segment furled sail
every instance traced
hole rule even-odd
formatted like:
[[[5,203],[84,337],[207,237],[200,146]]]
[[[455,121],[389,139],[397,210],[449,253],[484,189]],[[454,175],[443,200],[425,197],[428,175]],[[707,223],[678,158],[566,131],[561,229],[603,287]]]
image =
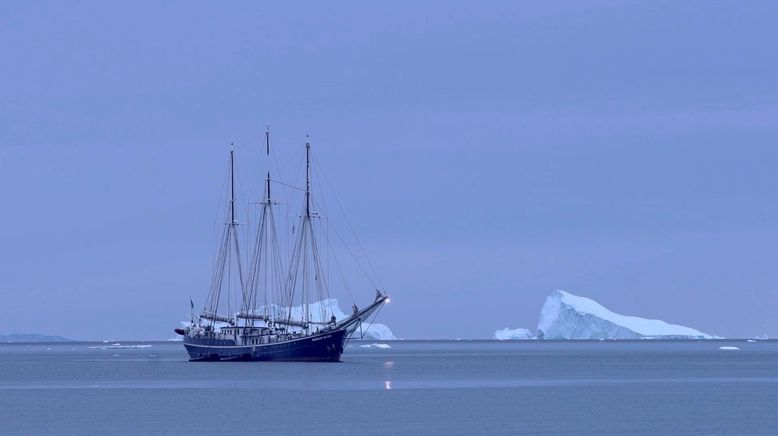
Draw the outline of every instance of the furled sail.
[[[277,324],[283,325],[294,326],[305,328],[307,328],[309,323],[301,321],[284,319],[279,319],[281,320],[275,320],[274,323]]]
[[[236,313],[236,318],[242,319],[253,320],[261,320],[266,321],[270,320],[270,317],[266,315],[256,314],[248,312],[242,311],[237,314]]]
[[[224,322],[233,325],[235,324],[235,320],[231,317],[214,313],[207,311],[203,311],[200,318],[218,322]]]

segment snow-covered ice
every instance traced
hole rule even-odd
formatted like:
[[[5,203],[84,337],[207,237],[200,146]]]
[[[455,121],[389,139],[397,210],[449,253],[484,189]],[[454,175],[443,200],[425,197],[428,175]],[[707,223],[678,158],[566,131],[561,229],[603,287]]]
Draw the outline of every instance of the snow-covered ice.
[[[338,321],[348,318],[347,314],[341,310],[337,298],[331,298],[308,304],[308,312],[310,321],[317,322],[330,322],[329,316],[335,316]],[[397,339],[388,326],[378,323],[371,323],[363,321],[360,334],[360,328],[358,327],[352,337],[356,339],[381,340],[393,340]],[[280,318],[285,318],[288,314],[287,309],[276,305],[271,305],[268,312],[274,316]],[[303,305],[292,307],[291,312],[292,319],[303,319]],[[264,306],[259,308],[256,312],[260,314],[264,314],[265,310]]]
[[[334,315],[339,322],[349,316],[340,307],[337,298],[330,298],[309,304],[308,311],[311,321],[320,322],[326,322],[330,319],[323,319],[329,314]],[[357,328],[352,337],[355,339],[378,340],[393,340],[397,339],[388,326],[378,323],[371,323],[363,321],[361,328]],[[292,307],[292,319],[302,319],[303,305]],[[285,313],[281,307],[273,306],[277,313]]]
[[[308,304],[308,310],[309,320],[313,322],[330,322],[329,316],[335,316],[337,321],[343,320],[349,317],[339,306],[338,298],[331,298]],[[371,323],[367,321],[362,321],[361,330],[358,326],[352,337],[355,339],[378,340],[395,340],[397,339],[388,326],[380,323]],[[286,318],[288,315],[288,309],[277,305],[270,305],[267,311],[263,305],[254,312],[257,314],[269,314],[276,318]],[[303,305],[299,305],[291,307],[291,315],[292,319],[303,319]],[[226,327],[227,323],[216,323],[218,327]],[[182,340],[182,336],[177,338],[170,338],[169,341]],[[192,324],[189,322],[182,322],[182,325],[187,326]]]
[[[740,348],[735,346],[721,346],[720,345],[719,350],[730,350],[734,351],[736,350],[740,350]]]
[[[379,340],[395,340],[397,339],[386,325],[378,323],[367,324],[363,323],[360,329],[358,327],[351,337],[354,339]]]
[[[507,327],[500,330],[495,330],[493,338],[499,340],[522,340],[533,339],[534,336],[530,330],[521,328],[515,329],[511,329]]]
[[[548,296],[542,308],[538,325],[538,338],[547,339],[713,339],[718,337],[687,327],[668,323],[664,321],[621,315],[613,312],[591,299],[574,295],[564,291],[558,290]]]

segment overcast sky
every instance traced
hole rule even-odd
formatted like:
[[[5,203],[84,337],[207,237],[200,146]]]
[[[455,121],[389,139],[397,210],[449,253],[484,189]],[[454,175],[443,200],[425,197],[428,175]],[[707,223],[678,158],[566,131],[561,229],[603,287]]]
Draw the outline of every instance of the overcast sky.
[[[486,338],[503,326],[535,328],[543,299],[556,288],[593,298],[616,312],[665,320],[726,337],[778,336],[778,171],[778,4],[774,2],[542,2],[192,2],[4,2],[0,3],[0,333],[39,332],[84,339],[166,339],[187,315],[190,296],[201,306],[210,283],[213,247],[229,142],[235,142],[243,198],[254,202],[264,170],[259,146],[266,124],[271,124],[278,161],[293,161],[310,133],[316,155],[393,301],[379,317],[401,338]],[[356,285],[351,288],[360,306],[372,300],[372,287]]]

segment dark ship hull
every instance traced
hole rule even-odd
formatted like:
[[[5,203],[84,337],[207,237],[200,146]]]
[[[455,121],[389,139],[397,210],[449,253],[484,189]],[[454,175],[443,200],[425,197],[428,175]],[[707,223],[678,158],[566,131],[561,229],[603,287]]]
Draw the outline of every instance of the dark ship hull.
[[[190,361],[282,361],[305,362],[338,362],[343,352],[344,344],[347,338],[347,329],[343,328],[298,338],[264,344],[248,345],[235,345],[235,340],[185,336],[184,344],[190,357]]]

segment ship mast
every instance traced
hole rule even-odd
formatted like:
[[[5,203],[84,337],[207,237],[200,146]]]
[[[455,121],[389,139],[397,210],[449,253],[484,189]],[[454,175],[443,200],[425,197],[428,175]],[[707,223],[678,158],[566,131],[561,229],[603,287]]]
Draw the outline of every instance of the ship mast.
[[[246,297],[241,262],[240,250],[237,232],[238,223],[235,216],[235,177],[234,150],[230,150],[230,162],[229,166],[230,188],[228,219],[222,238],[215,266],[207,305],[200,316],[200,318],[215,322],[226,322],[234,325],[235,321],[232,315],[223,315],[218,313],[225,273],[227,269],[227,312],[231,313],[230,290],[232,264],[234,263],[237,270],[237,277],[241,295],[245,302]]]
[[[230,211],[231,219],[230,224],[233,228],[236,224],[235,217],[235,203],[234,180],[234,150],[230,150],[230,196],[231,194],[230,201]]]
[[[264,194],[261,203],[262,207],[256,234],[256,239],[251,259],[245,299],[237,318],[246,320],[247,325],[254,326],[254,320],[261,320],[270,323],[277,319],[273,306],[283,302],[283,277],[280,250],[278,244],[273,207],[276,203],[272,200],[271,191],[271,178],[269,170],[264,181]],[[270,136],[268,128],[265,134],[266,148],[269,152]],[[262,313],[257,312],[258,298],[264,305]]]
[[[238,223],[235,217],[235,181],[234,150],[230,149],[230,194],[230,220],[229,227],[234,249],[233,251],[235,264],[238,272],[239,285],[242,298],[246,298],[242,269],[239,241],[237,230]]]
[[[305,238],[306,234],[306,227],[310,234],[312,241],[313,239],[313,231],[310,220],[311,216],[310,209],[310,187],[311,183],[310,164],[310,143],[308,139],[308,135],[306,135],[306,143],[305,147],[306,153],[306,180],[305,203],[305,213],[302,237]],[[303,296],[302,301],[303,317],[302,321],[306,322],[310,321],[308,293],[306,287],[305,277],[303,277]],[[305,246],[305,242],[303,242],[303,274],[305,275],[307,271],[307,251]]]
[[[318,216],[312,209],[311,187],[312,173],[311,148],[310,140],[306,140],[305,149],[305,163],[306,167],[303,211],[301,215],[298,235],[292,251],[289,274],[287,280],[289,302],[286,323],[292,323],[292,307],[294,303],[296,286],[300,287],[300,298],[302,319],[289,325],[297,325],[307,329],[309,324],[318,324],[328,319],[326,312],[331,312],[332,308],[319,307],[320,313],[316,313],[313,320],[309,304],[313,301],[327,301],[329,295],[325,277],[321,268],[321,261],[312,219]],[[316,292],[315,299],[311,300],[309,292]]]

